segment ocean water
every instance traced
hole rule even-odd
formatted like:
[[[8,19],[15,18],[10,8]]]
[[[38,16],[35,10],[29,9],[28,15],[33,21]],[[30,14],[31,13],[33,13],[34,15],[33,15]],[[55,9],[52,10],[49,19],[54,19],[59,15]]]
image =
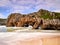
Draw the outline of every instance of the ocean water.
[[[18,31],[23,31],[32,30],[32,27],[31,26],[27,27],[12,27],[0,26],[0,32],[8,32],[12,31],[10,32],[15,31],[15,32]]]
[[[27,27],[12,27],[0,26],[0,32],[18,32],[19,33],[24,32],[22,33],[27,32],[34,32],[47,33],[60,33],[60,31],[58,30],[42,30],[41,28],[37,29],[32,29],[32,27],[31,26]]]
[[[0,26],[0,32],[6,32],[7,31],[6,26]]]

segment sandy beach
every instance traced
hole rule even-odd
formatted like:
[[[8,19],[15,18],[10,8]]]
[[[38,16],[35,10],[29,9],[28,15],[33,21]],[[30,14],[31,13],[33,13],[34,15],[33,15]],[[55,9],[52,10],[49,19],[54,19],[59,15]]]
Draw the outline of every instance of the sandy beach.
[[[0,33],[0,45],[60,45],[60,33],[37,33],[39,32],[33,33],[27,33],[29,32],[25,33],[16,33],[9,32],[5,33]]]

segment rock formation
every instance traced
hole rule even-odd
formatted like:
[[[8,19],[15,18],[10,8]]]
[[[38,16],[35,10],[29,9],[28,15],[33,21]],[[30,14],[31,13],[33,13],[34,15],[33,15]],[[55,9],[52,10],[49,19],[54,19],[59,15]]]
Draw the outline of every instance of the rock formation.
[[[13,13],[8,16],[6,26],[9,27],[15,26],[18,27],[28,27],[30,25],[34,28],[32,29],[36,29],[40,27],[43,29],[60,29],[60,13],[53,12],[46,10],[40,9],[42,10],[40,10],[37,12],[26,14],[14,13]]]
[[[37,18],[31,15],[26,15],[28,16],[23,17],[20,19],[19,20],[17,23],[17,27],[24,27],[25,25],[25,27],[30,25],[34,28],[32,29],[37,29],[38,28],[40,23],[40,19]]]
[[[56,29],[57,30],[58,29],[59,31],[60,27],[60,20],[58,19],[52,19],[54,20],[50,19],[52,20],[46,19],[48,20],[43,20],[43,23],[41,27],[43,29]]]
[[[18,19],[22,17],[22,15],[18,13],[13,13],[8,16],[6,26],[9,27],[13,27],[17,25]]]

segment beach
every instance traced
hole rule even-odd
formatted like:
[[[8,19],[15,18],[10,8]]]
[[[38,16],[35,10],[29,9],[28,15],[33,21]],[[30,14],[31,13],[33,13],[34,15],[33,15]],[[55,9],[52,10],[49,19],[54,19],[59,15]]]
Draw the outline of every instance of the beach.
[[[17,33],[13,32],[15,33],[9,32],[5,33],[0,33],[0,45],[60,45],[60,33],[38,33],[40,32],[33,33],[27,33],[29,32],[25,33],[21,32],[23,33],[19,33],[15,32]]]

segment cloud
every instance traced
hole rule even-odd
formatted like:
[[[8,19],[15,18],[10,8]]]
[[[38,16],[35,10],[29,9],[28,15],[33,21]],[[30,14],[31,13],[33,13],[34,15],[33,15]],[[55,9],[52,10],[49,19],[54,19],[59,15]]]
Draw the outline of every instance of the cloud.
[[[0,14],[0,18],[6,18],[1,12]]]
[[[19,0],[21,1],[15,0],[13,3],[13,0],[9,0],[11,1],[11,5],[14,10],[17,9],[18,11],[18,9],[22,10],[31,9],[35,4],[36,3],[32,0],[28,1],[30,0]]]
[[[26,10],[30,10],[30,9],[34,8],[35,4],[35,2],[31,0],[30,1],[28,0],[19,0],[21,1],[15,0],[9,0],[11,4],[9,5],[12,9],[12,12],[18,12],[22,13]]]
[[[42,8],[45,9],[52,11],[58,10],[56,11],[60,10],[60,6],[59,8],[60,4],[60,0],[52,0],[54,1],[50,0],[0,0],[0,7],[4,7],[4,6],[8,8],[11,8],[9,9],[13,11],[10,12],[19,12],[24,13],[22,12],[27,11],[27,14],[29,10],[29,12],[33,12],[30,10],[36,11]]]
[[[9,13],[22,13],[24,11],[22,10],[13,10],[13,11]]]
[[[56,12],[60,13],[60,10],[55,10],[52,12]]]
[[[8,0],[0,0],[0,8],[1,6],[5,6],[9,5],[10,1]]]
[[[59,5],[60,4],[60,0],[56,0],[52,1],[53,0],[46,0],[47,7],[48,6],[55,7],[56,8],[60,8]]]
[[[21,5],[33,4],[35,4],[35,1],[33,0],[10,0],[11,3]]]
[[[54,1],[50,0],[43,0],[40,2],[41,1],[36,1],[40,3],[37,3],[36,8],[37,10],[42,9],[40,8],[46,9],[51,11],[60,10],[60,6],[59,8],[60,4],[60,0],[52,0]]]

